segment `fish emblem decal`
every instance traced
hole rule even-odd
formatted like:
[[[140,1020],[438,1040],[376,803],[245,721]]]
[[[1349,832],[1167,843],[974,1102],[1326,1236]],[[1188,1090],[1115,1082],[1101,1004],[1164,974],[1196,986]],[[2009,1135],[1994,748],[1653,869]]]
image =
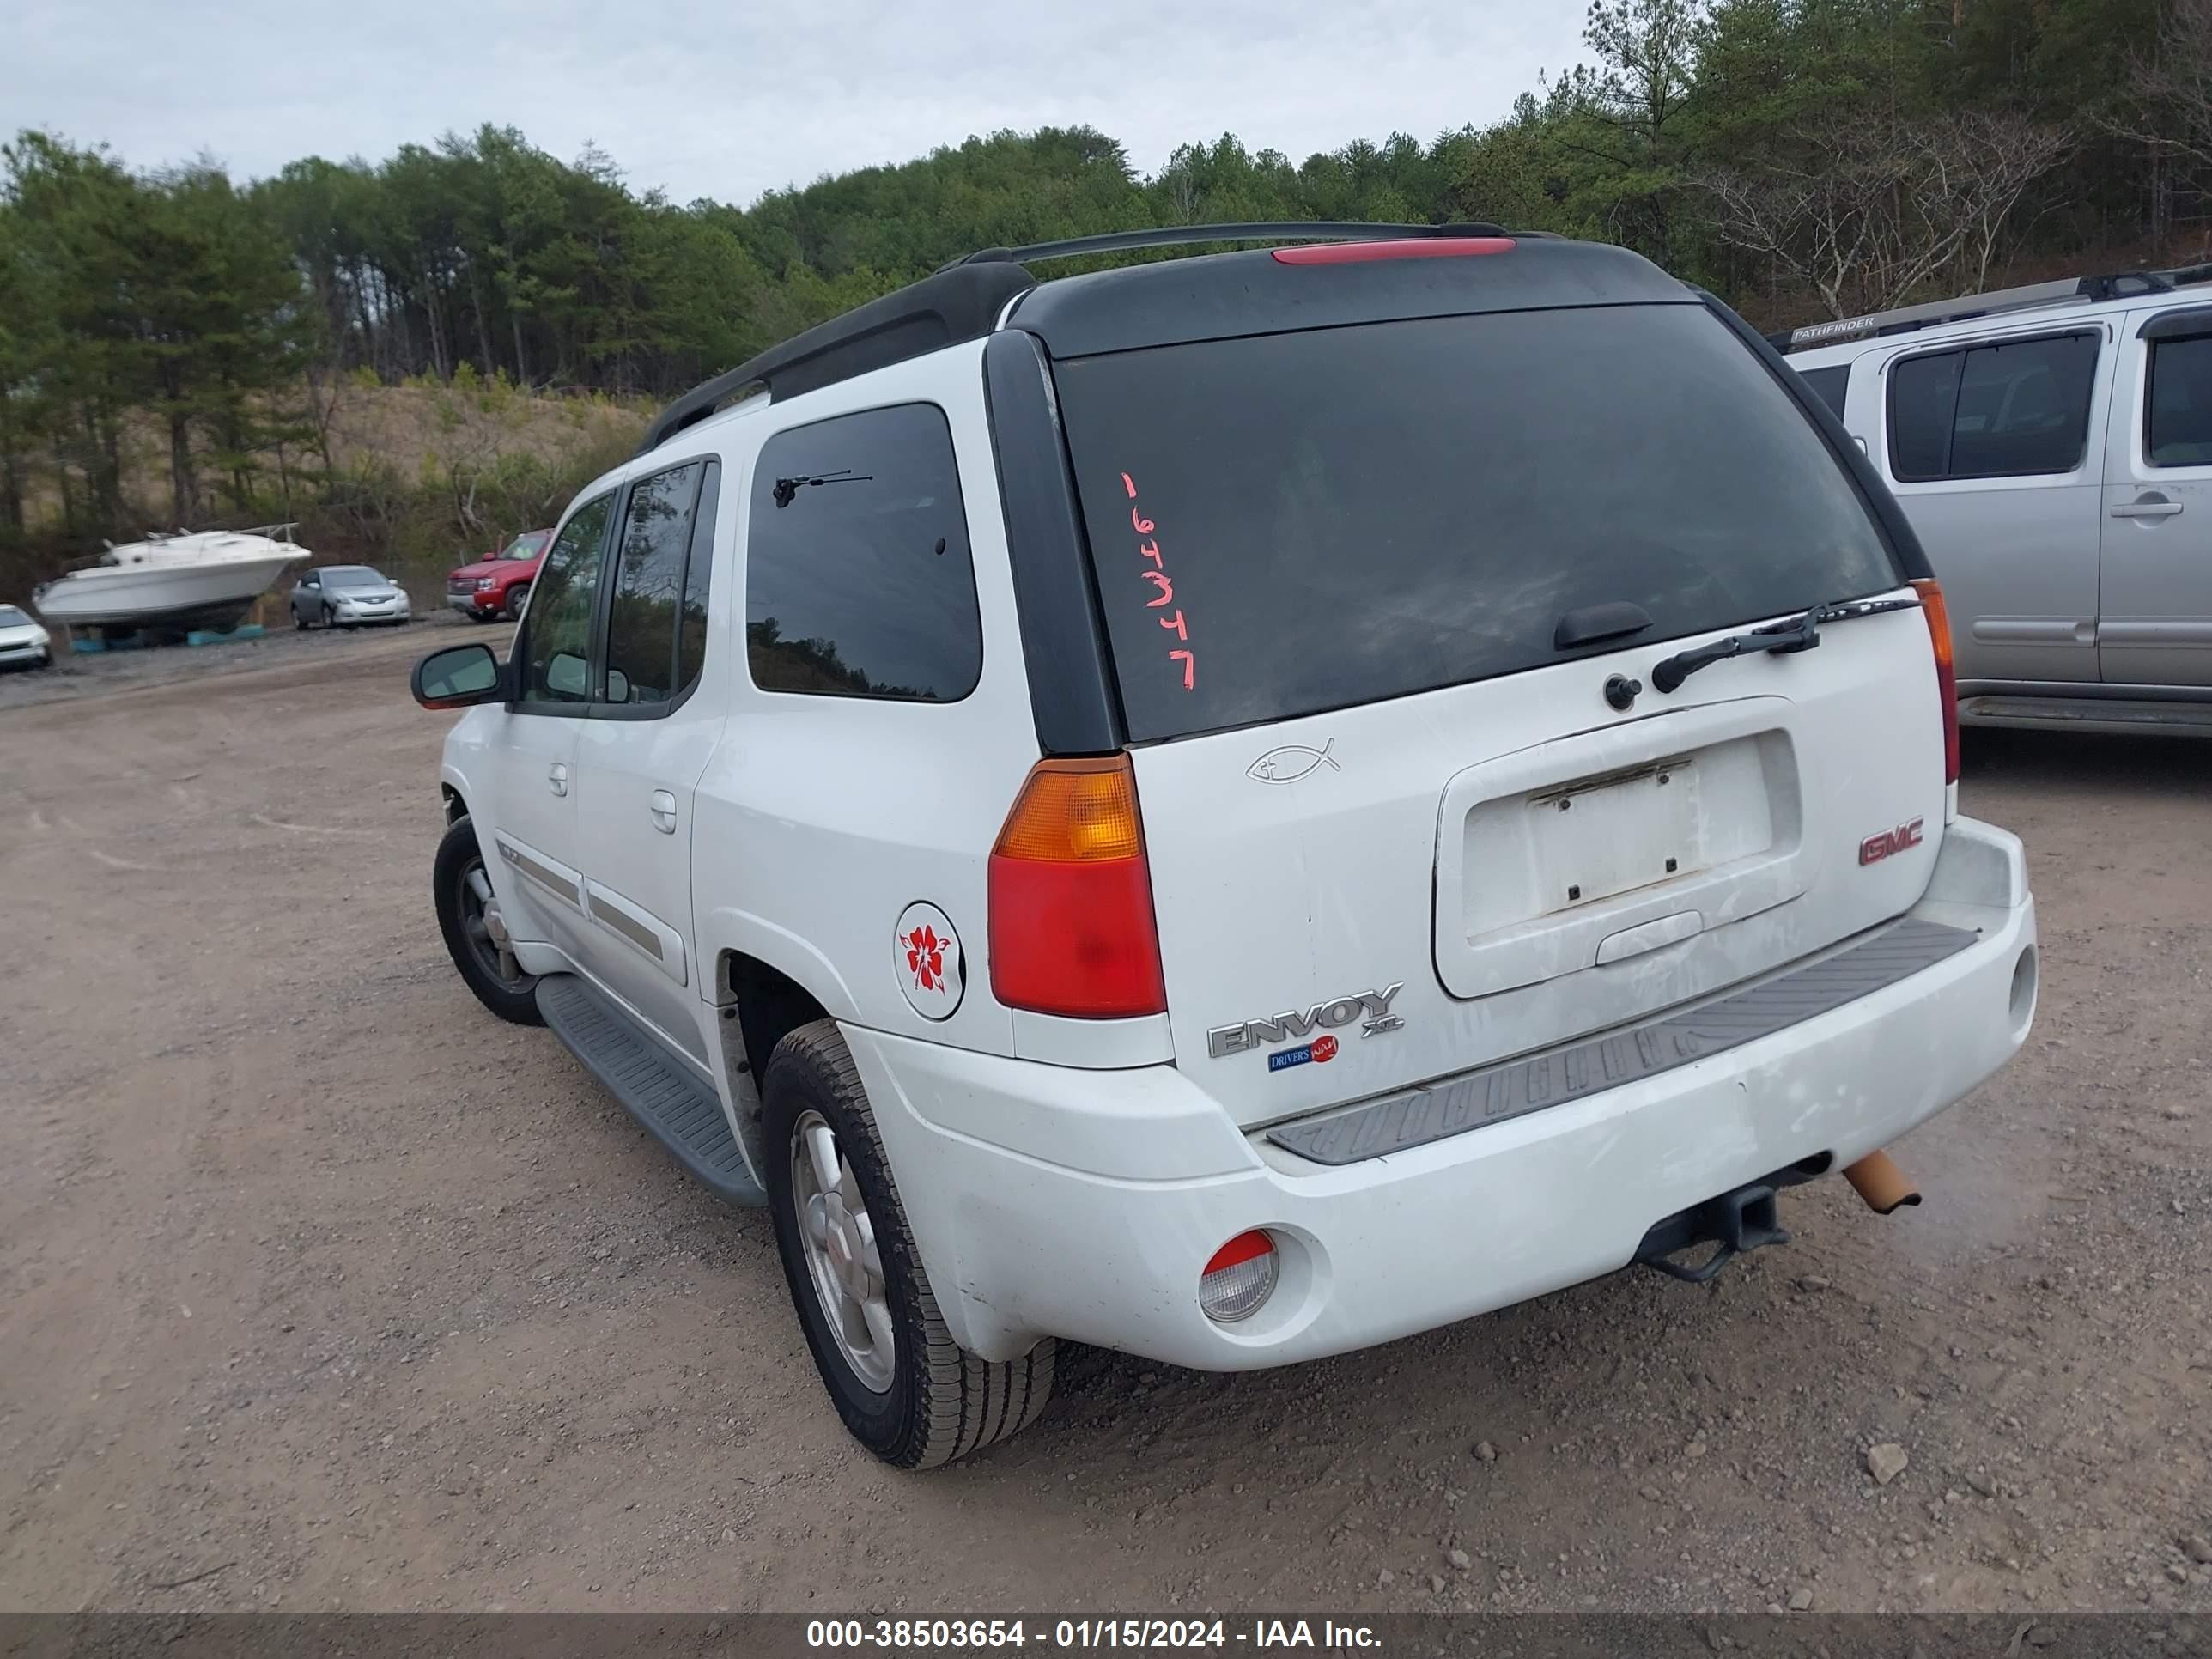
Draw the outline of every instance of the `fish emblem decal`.
[[[1324,765],[1333,771],[1341,771],[1341,768],[1330,753],[1334,741],[1333,737],[1319,750],[1303,744],[1285,744],[1270,750],[1257,758],[1248,769],[1248,775],[1263,783],[1279,785],[1294,783],[1310,775]]]

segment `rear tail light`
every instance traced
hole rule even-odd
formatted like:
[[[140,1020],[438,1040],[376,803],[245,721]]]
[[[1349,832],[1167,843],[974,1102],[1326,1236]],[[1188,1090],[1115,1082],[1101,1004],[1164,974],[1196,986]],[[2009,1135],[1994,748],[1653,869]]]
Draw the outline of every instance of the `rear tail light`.
[[[1273,258],[1279,263],[1295,265],[1318,265],[1425,258],[1480,256],[1511,252],[1516,245],[1510,237],[1454,237],[1413,240],[1381,240],[1282,247],[1273,250]]]
[[[992,993],[1007,1006],[1077,1018],[1127,1018],[1164,1012],[1165,996],[1150,883],[1132,767],[1126,754],[1098,760],[1042,760],[1032,769],[1006,818],[988,862],[988,932]]]
[[[1943,724],[1946,783],[1956,783],[1960,770],[1960,746],[1952,640],[1945,604],[1939,581],[1929,578],[1917,580],[1911,584],[1918,592],[1933,645]]]
[[[1207,1262],[1199,1280],[1201,1310],[1217,1323],[1233,1323],[1249,1316],[1263,1304],[1274,1288],[1279,1276],[1279,1257],[1274,1243],[1267,1232],[1255,1230],[1239,1234],[1221,1247]]]

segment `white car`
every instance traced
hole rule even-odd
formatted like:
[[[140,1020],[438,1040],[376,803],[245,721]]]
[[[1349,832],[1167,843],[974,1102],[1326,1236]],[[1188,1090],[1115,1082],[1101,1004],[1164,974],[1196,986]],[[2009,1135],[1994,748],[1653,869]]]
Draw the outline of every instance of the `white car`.
[[[52,638],[47,629],[25,611],[15,605],[0,604],[0,667],[16,666],[43,668],[52,665]]]
[[[1195,227],[980,255],[788,342],[673,404],[634,459],[586,489],[561,521],[508,661],[465,644],[417,665],[416,697],[449,710],[434,900],[459,972],[495,1014],[547,1024],[711,1188],[769,1208],[798,1316],[831,1398],[856,1438],[895,1465],[935,1465],[1002,1438],[1038,1413],[1062,1338],[1215,1371],[1276,1366],[1390,1340],[1644,1261],[1687,1278],[1781,1239],[1776,1193],[1837,1170],[1884,1212],[1912,1194],[1881,1149],[2004,1065],[2029,1030],[2039,981],[2034,914],[2018,842],[1955,811],[1956,731],[1941,594],[1896,504],[1778,356],[1722,306],[1622,249],[1475,228]],[[1018,258],[1260,237],[1297,243],[1037,282]]]

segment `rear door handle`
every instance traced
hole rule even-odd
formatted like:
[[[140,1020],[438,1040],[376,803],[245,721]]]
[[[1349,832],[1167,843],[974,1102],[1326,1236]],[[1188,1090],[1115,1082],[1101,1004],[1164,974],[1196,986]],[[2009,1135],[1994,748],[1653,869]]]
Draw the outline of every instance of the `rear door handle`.
[[[677,828],[677,803],[672,793],[665,790],[655,790],[650,799],[649,813],[654,827],[662,833],[672,835]]]
[[[2111,510],[2111,516],[2120,519],[2163,519],[2180,514],[2184,510],[2184,504],[2157,495],[2148,495],[2130,502],[2116,505]]]
[[[557,797],[565,797],[568,790],[569,768],[566,762],[556,761],[550,764],[548,777],[549,787],[552,793]]]

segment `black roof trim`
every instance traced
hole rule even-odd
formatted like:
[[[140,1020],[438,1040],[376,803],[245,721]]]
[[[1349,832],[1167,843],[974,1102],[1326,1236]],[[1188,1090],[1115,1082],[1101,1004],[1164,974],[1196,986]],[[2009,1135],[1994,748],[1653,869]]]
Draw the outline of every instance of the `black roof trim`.
[[[1055,360],[1109,352],[1291,331],[1455,315],[1632,304],[1698,302],[1690,289],[1632,252],[1602,243],[1516,237],[1513,250],[1490,255],[1299,265],[1280,264],[1262,250],[1248,250],[1120,268],[1042,282],[1016,307],[1008,325],[1037,334]]]
[[[647,453],[750,388],[764,386],[774,400],[791,397],[989,333],[1008,301],[1035,285],[1035,279],[1017,264],[987,263],[953,267],[876,299],[794,337],[700,386],[670,405],[656,418],[636,453]]]
[[[1052,281],[1023,311],[1023,322],[1058,355],[1388,318],[1684,298],[1685,289],[1636,255],[1620,249],[1477,222],[1441,225],[1317,222],[1266,222],[1152,228],[980,252],[798,335],[696,388],[660,412],[636,453],[647,453],[744,392],[763,387],[777,401],[991,333],[1010,301],[1041,286],[1021,262],[1124,250],[1239,242],[1364,241],[1513,237],[1517,248],[1494,258],[1430,259],[1290,270],[1255,250],[1136,265]]]
[[[1095,574],[1045,358],[1036,337],[1017,328],[994,333],[983,346],[984,382],[1033,717],[1042,752],[1048,757],[1111,754],[1126,742],[1126,725],[1095,586]]]
[[[1121,251],[1252,241],[1347,241],[1506,236],[1504,228],[1486,222],[1443,225],[1376,223],[1359,222],[1245,222],[1198,225],[1160,227],[1102,234],[1011,248],[997,247],[976,251],[940,270],[949,270],[972,264],[1037,261]]]

